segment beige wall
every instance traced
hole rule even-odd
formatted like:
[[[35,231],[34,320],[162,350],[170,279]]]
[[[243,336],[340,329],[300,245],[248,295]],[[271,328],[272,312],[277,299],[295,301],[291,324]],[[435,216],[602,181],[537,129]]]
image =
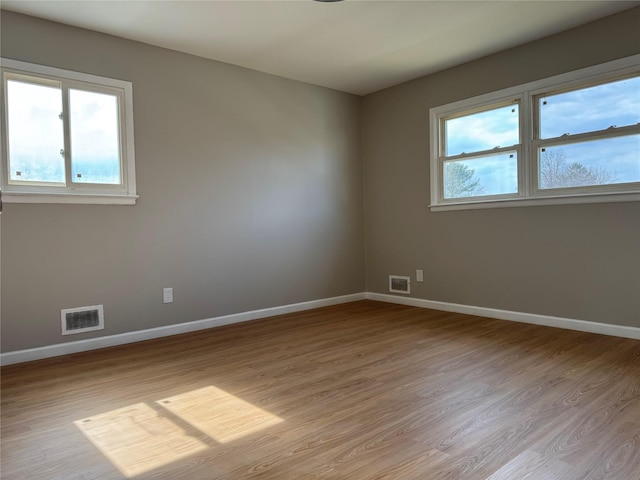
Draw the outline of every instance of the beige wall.
[[[510,208],[430,213],[428,111],[432,107],[568,71],[639,53],[638,31],[640,9],[636,8],[591,24],[370,95],[363,100],[363,147],[365,166],[365,222],[367,291],[386,293],[388,274],[413,275],[412,295],[424,299],[640,327],[640,204],[634,203]],[[415,283],[415,269],[424,269],[425,283]]]
[[[2,11],[1,49],[4,57],[133,81],[134,89],[135,140],[139,203],[135,206],[102,206],[6,204],[2,218],[2,352],[10,351],[161,326],[229,314],[364,291],[363,206],[361,151],[361,98],[188,55]],[[106,322],[105,331],[62,337],[60,333],[60,308],[104,303]],[[174,287],[174,304],[162,305],[162,287]]]

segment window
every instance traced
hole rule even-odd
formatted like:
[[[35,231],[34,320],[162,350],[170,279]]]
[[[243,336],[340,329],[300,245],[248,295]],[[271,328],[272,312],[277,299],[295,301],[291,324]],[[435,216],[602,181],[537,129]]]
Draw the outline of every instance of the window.
[[[436,210],[564,203],[640,200],[640,55],[629,58],[430,109],[431,147],[431,209]]]
[[[520,156],[521,146],[519,124],[521,98],[485,106],[481,110],[470,113],[465,112],[442,118],[444,139],[443,176],[443,198],[447,200],[472,197],[518,194],[518,160]]]
[[[4,118],[2,133],[3,145],[1,178],[5,202],[80,203],[109,204],[134,204],[136,199],[133,129],[132,85],[128,82],[10,60],[2,59],[2,107]]]

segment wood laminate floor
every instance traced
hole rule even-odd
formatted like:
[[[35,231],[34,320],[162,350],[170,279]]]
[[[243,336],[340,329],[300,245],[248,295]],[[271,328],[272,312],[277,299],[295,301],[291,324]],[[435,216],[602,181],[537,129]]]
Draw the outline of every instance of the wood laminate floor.
[[[227,479],[304,480],[308,479],[531,480],[640,480],[640,341],[367,301],[362,301],[146,342],[2,368],[1,475],[3,480],[192,479]]]

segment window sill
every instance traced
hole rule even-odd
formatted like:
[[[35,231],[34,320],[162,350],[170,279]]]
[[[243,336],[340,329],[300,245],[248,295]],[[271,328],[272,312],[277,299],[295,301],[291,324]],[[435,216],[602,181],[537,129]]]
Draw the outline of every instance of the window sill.
[[[135,205],[139,195],[134,195],[116,194],[112,195],[104,194],[74,194],[28,193],[8,192],[5,191],[1,193],[3,202],[7,204],[14,203],[45,204],[79,204],[102,205]]]
[[[495,208],[522,207],[577,204],[628,202],[640,201],[640,192],[622,193],[592,194],[588,195],[560,196],[537,198],[531,198],[495,200],[471,201],[451,203],[435,204],[429,205],[430,211],[435,212],[457,210],[488,209]]]

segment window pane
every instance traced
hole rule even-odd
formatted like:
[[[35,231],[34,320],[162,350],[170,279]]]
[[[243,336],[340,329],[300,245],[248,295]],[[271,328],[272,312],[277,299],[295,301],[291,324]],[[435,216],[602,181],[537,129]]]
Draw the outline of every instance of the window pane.
[[[606,129],[614,125],[618,127],[636,124],[640,122],[640,77],[636,77],[546,97],[539,98],[538,103],[540,115],[540,138],[553,138],[568,134],[577,134]]]
[[[493,155],[489,155],[457,161],[444,162],[444,199],[461,198],[488,195],[494,195],[518,193],[518,186],[517,155],[515,151]]]
[[[489,150],[498,147],[506,147],[515,145],[519,143],[519,122],[518,105],[515,104],[450,119],[445,121],[445,135],[446,139],[445,152],[446,156]]]
[[[70,111],[70,130],[72,161],[72,178],[75,183],[121,184],[119,136],[118,101],[117,96],[106,94],[70,89],[69,93]]]
[[[62,111],[61,89],[54,87],[11,80],[7,80],[9,164],[9,181],[65,183],[65,171],[64,158],[60,152],[64,148],[63,123],[59,116]]]
[[[544,148],[539,149],[539,188],[544,189],[616,184],[640,181],[640,135],[632,135]]]

